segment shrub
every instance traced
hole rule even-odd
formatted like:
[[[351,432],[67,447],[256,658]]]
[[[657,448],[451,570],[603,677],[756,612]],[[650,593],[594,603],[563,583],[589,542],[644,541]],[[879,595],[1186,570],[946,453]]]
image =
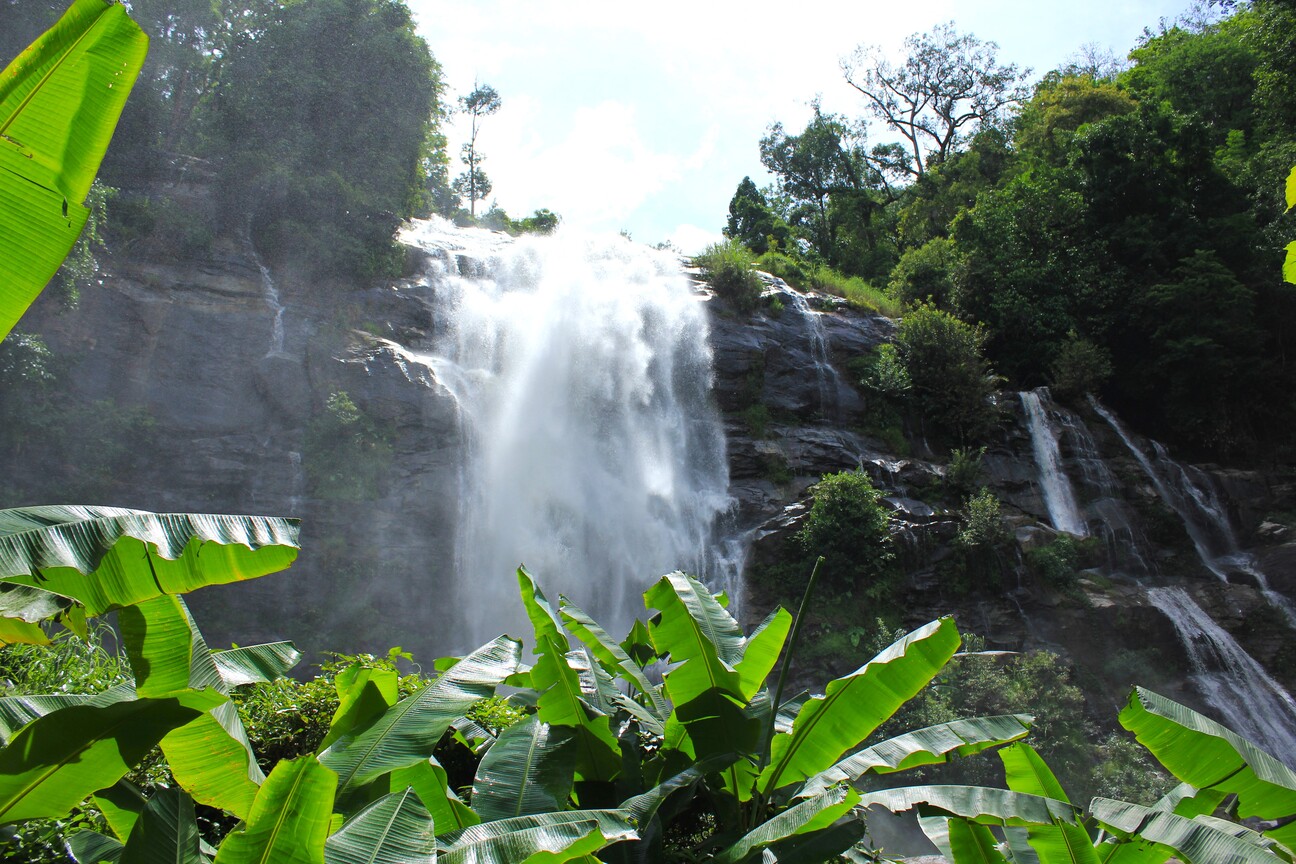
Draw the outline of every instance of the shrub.
[[[950,589],[958,595],[980,590],[992,591],[1000,587],[1004,568],[1003,553],[1011,538],[1002,521],[999,499],[989,489],[984,488],[966,500],[962,513],[962,526],[953,542],[950,557],[941,562],[942,577]]]
[[[1087,393],[1096,392],[1110,377],[1113,370],[1109,353],[1104,347],[1081,337],[1073,328],[1067,335],[1050,367],[1050,379],[1054,394],[1060,398],[1080,397]]]
[[[749,313],[755,310],[759,302],[762,290],[761,280],[753,269],[754,259],[750,251],[740,243],[732,240],[710,246],[694,260],[694,265],[702,270],[704,278],[716,293],[739,313]]]
[[[953,242],[947,238],[937,237],[921,246],[904,251],[892,272],[888,285],[888,292],[895,299],[905,304],[927,301],[939,306],[946,306],[953,289],[953,274],[956,262],[956,254]]]
[[[985,336],[982,331],[929,304],[921,304],[907,313],[901,321],[894,340],[897,354],[912,382],[912,398],[925,419],[936,427],[937,431],[960,442],[982,439],[997,425],[997,414],[992,401],[996,380],[982,352]]]
[[[309,487],[313,493],[331,500],[371,500],[379,496],[391,465],[392,449],[387,433],[357,407],[346,391],[336,391],[328,397],[324,411],[313,418],[307,430],[305,462]]]
[[[881,494],[872,484],[868,476],[858,471],[825,475],[813,489],[813,505],[797,538],[810,556],[824,556],[823,577],[827,584],[859,594],[872,601],[888,601],[893,594],[899,577],[893,544],[888,528],[888,513],[880,504]]]
[[[1060,535],[1048,544],[1031,550],[1026,553],[1026,563],[1032,571],[1047,583],[1064,588],[1073,586],[1077,577],[1076,570],[1079,560],[1079,547],[1074,538],[1066,535]]]
[[[987,448],[982,447],[977,449],[965,448],[956,448],[951,451],[950,458],[944,477],[944,486],[947,493],[956,499],[966,499],[979,487],[983,471],[982,460]]]

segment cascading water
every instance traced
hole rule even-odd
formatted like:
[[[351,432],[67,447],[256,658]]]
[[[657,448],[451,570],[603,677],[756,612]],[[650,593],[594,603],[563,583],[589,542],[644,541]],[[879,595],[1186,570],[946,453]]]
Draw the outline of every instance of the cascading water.
[[[1296,627],[1296,607],[1287,597],[1272,589],[1253,556],[1241,549],[1224,506],[1207,477],[1197,469],[1185,466],[1173,460],[1161,444],[1151,441],[1151,458],[1138,444],[1115,416],[1091,396],[1090,403],[1094,409],[1117,433],[1155,487],[1159,495],[1179,516],[1203,564],[1221,581],[1228,582],[1230,572],[1245,573],[1251,577],[1268,601],[1283,614],[1291,625]]]
[[[1080,514],[1070,482],[1063,469],[1058,442],[1058,432],[1045,408],[1045,403],[1052,404],[1048,388],[1041,387],[1033,391],[1024,391],[1019,394],[1026,416],[1043,496],[1050,520],[1057,530],[1083,537],[1087,535],[1084,518]]]
[[[814,364],[819,403],[819,414],[827,420],[838,420],[838,399],[839,375],[829,359],[827,334],[822,319],[821,313],[813,309],[804,295],[792,289],[786,293],[791,299],[792,305],[806,328],[806,336]]]
[[[1148,591],[1149,600],[1165,613],[1174,624],[1191,663],[1194,682],[1208,702],[1221,711],[1225,723],[1287,764],[1296,768],[1296,703],[1266,671],[1181,588],[1155,588]]]
[[[712,369],[705,314],[674,258],[614,238],[591,240],[559,235],[507,243],[485,231],[458,231],[439,219],[415,224],[402,238],[434,253],[427,280],[436,293],[440,333],[432,350],[419,357],[457,402],[464,445],[456,549],[458,595],[452,608],[464,610],[459,639],[466,647],[507,631],[520,636],[529,629],[518,600],[514,568],[524,562],[553,599],[563,592],[616,634],[642,609],[638,596],[658,575],[678,568],[697,573],[735,594],[737,565],[712,550],[727,548],[716,535],[716,521],[730,506],[723,427],[710,395]]]

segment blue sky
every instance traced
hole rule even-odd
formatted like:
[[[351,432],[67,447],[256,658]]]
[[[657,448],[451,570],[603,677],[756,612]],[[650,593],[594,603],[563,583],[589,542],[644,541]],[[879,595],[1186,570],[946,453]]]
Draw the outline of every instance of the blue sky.
[[[960,30],[1000,44],[1000,60],[1033,68],[1032,79],[1060,65],[1088,43],[1124,56],[1144,29],[1188,12],[1187,0],[1093,0],[1087,3],[1046,0],[915,0],[905,3],[790,0],[781,3],[662,0],[649,4],[583,0],[476,0],[409,0],[420,30],[444,68],[452,99],[470,91],[475,80],[493,85],[503,98],[500,113],[485,120],[478,141],[498,204],[516,218],[544,206],[559,212],[566,225],[597,231],[629,230],[638,242],[668,240],[692,253],[723,228],[729,199],[745,174],[761,185],[769,181],[758,159],[758,141],[773,121],[797,130],[809,119],[809,101],[819,94],[826,110],[861,116],[863,99],[844,82],[837,63],[859,45],[877,44],[898,60],[903,37],[952,19]],[[450,127],[451,153],[456,157],[464,133],[457,122]]]

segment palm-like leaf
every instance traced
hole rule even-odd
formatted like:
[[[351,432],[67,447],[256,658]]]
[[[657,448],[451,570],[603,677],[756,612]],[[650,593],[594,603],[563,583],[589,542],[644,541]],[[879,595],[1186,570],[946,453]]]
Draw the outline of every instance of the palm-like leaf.
[[[0,339],[5,336],[59,267],[80,234],[88,215],[85,199],[123,107],[144,60],[148,39],[119,6],[99,0],[77,0],[62,18],[0,74]]]
[[[450,787],[447,772],[433,756],[417,764],[390,773],[390,789],[394,794],[410,787],[414,790],[436,824],[443,832],[463,829],[481,823],[481,818],[461,801]]]
[[[256,683],[268,683],[284,676],[301,660],[301,654],[291,642],[276,642],[212,652],[211,657],[225,684],[231,688]]]
[[[1087,831],[1079,825],[1061,822],[1044,826],[1031,826],[1027,828],[1028,841],[1035,850],[1042,864],[1098,864],[1098,857]],[[1005,768],[1006,782],[1011,790],[1058,800],[1069,803],[1068,797],[1052,772],[1034,749],[1024,742],[1018,742],[998,752]]]
[[[856,782],[868,773],[885,774],[948,761],[952,758],[966,756],[1019,739],[1028,734],[1033,720],[1031,716],[1018,714],[965,719],[918,729],[868,747],[840,761],[825,771],[810,778],[797,797],[815,794],[838,782]]]
[[[567,627],[590,651],[596,660],[609,674],[626,680],[649,701],[652,715],[659,724],[665,721],[670,709],[659,688],[649,681],[641,668],[620,645],[613,640],[589,615],[563,597],[560,601],[560,614]]]
[[[382,797],[359,812],[345,823],[339,831],[326,839],[324,852],[326,864],[434,864],[437,858],[434,821],[412,789]]]
[[[742,699],[750,701],[764,684],[781,654],[792,624],[792,615],[780,606],[767,617],[744,643],[742,657],[734,666],[739,675]]]
[[[1191,864],[1278,864],[1282,859],[1255,842],[1221,829],[1211,822],[1185,818],[1168,812],[1105,798],[1094,798],[1090,808],[1095,819],[1106,828],[1164,846],[1177,857]]]
[[[800,802],[766,821],[737,840],[714,859],[719,864],[735,864],[744,860],[753,852],[790,837],[805,834],[810,834],[829,827],[839,818],[847,813],[859,800],[859,793],[846,786],[836,786]],[[833,854],[839,853],[844,849],[836,849]]]
[[[1196,788],[1238,795],[1238,814],[1243,817],[1255,816],[1264,819],[1284,819],[1296,814],[1296,771],[1227,728],[1178,703],[1142,688],[1134,688],[1119,720],[1174,776]],[[1296,821],[1264,833],[1290,847],[1296,846]]]
[[[35,587],[78,600],[92,616],[168,594],[182,594],[204,586],[251,579],[287,568],[297,556],[298,521],[273,517],[182,514],[160,514],[114,508],[64,506],[0,510],[0,581]]]
[[[956,816],[973,820],[979,824],[1009,826],[1045,825],[1058,823],[1079,824],[1080,811],[1072,805],[1055,799],[985,787],[932,785],[879,790],[862,793],[860,804],[864,806],[881,806],[893,812],[917,809],[920,815]]]
[[[533,715],[526,720],[513,724],[501,734],[482,759],[474,779],[472,801],[473,809],[486,821],[557,811],[564,808],[572,787],[576,758],[574,731],[569,728],[548,725]]]
[[[323,766],[312,755],[279,762],[259,791],[245,826],[227,836],[221,845],[214,864],[324,864],[324,845],[330,826],[331,811],[338,780],[337,775]]]
[[[650,622],[649,629],[654,647],[659,655],[669,655],[674,666],[665,676],[666,692],[677,708],[711,690],[716,690],[741,698],[742,680],[734,665],[742,660],[745,641],[739,625],[717,600],[696,579],[678,572],[665,576],[644,594],[646,605],[661,612]]]
[[[486,822],[463,830],[439,836],[440,864],[467,864],[471,862],[520,862],[539,852],[572,848],[577,842],[586,841],[571,853],[573,857],[591,854],[603,845],[638,838],[631,814],[624,810],[572,810]],[[591,841],[599,845],[592,849],[584,848]]]
[[[117,864],[121,857],[124,847],[122,843],[115,838],[90,830],[82,830],[69,837],[66,844],[67,852],[76,864]]]
[[[396,704],[364,730],[343,735],[320,755],[320,761],[340,776],[339,795],[344,795],[390,771],[413,765],[429,757],[446,729],[479,700],[491,696],[500,684],[517,670],[521,654],[521,644],[506,637],[499,637],[452,666],[426,688]]]
[[[162,699],[142,699],[97,707],[83,705],[68,707],[39,718],[19,731],[0,755],[0,822],[43,817],[60,817],[92,792],[113,785],[140,761],[168,732],[193,720],[225,698],[211,691],[186,693]]]
[[[207,858],[200,853],[200,837],[192,798],[178,789],[161,788],[155,792],[131,832],[120,859],[121,864],[207,864]]]
[[[942,618],[912,632],[886,649],[853,673],[830,682],[823,697],[815,697],[806,701],[797,715],[791,732],[777,734],[773,739],[770,761],[760,777],[760,787],[766,794],[789,783],[801,781],[829,768],[848,750],[856,746],[931,680],[957,650],[960,639],[952,619]]]
[[[0,698],[0,740],[7,742],[19,729],[36,719],[63,708],[76,705],[103,706],[134,699],[136,695],[132,684],[121,684],[101,693],[92,695],[80,694],[56,694],[6,697]]]

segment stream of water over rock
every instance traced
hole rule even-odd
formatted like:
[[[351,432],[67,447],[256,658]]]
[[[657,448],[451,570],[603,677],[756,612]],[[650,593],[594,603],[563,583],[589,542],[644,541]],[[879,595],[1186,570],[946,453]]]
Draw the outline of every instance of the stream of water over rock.
[[[510,241],[485,231],[455,229],[441,220],[418,223],[402,237],[431,253],[425,280],[436,291],[437,333],[432,349],[417,355],[456,401],[465,453],[461,468],[455,554],[457,593],[446,605],[461,612],[459,640],[466,647],[507,631],[520,637],[529,631],[517,596],[516,567],[525,563],[554,602],[563,593],[619,636],[643,607],[639,594],[660,574],[681,568],[731,590],[737,586],[737,565],[711,550],[726,548],[716,523],[730,506],[724,432],[711,396],[712,362],[704,310],[676,258],[612,237],[596,239],[559,235]]]

